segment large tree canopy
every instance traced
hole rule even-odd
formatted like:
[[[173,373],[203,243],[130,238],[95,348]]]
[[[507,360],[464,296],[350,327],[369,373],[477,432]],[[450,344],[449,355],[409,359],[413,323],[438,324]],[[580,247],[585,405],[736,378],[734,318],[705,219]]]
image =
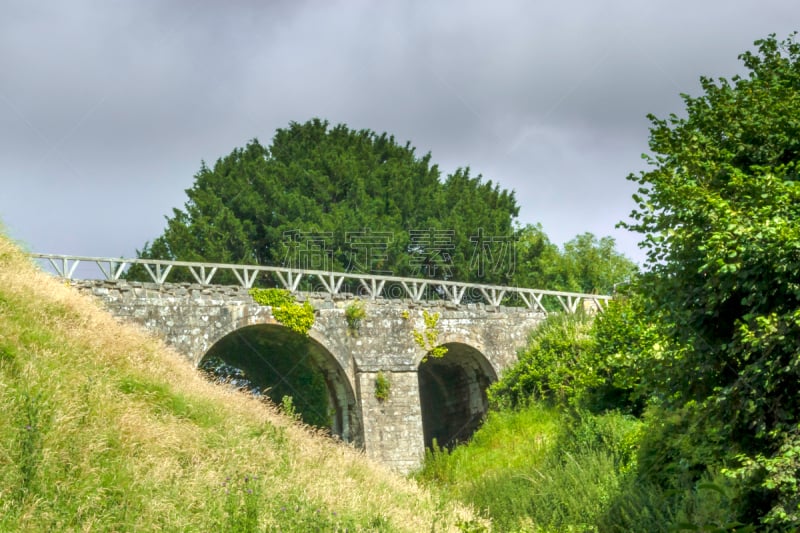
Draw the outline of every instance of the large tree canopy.
[[[629,228],[642,233],[649,256],[649,271],[641,285],[650,300],[650,317],[660,317],[672,342],[662,357],[652,359],[659,379],[656,391],[664,405],[683,414],[682,423],[667,432],[678,450],[693,442],[698,455],[679,458],[683,467],[725,463],[747,488],[739,505],[745,519],[757,518],[775,524],[800,526],[800,497],[796,481],[800,473],[800,309],[800,102],[800,47],[793,38],[780,42],[773,36],[756,42],[757,50],[739,56],[748,71],[745,76],[716,80],[701,78],[704,94],[698,97],[684,96],[686,117],[652,118],[650,170],[630,178],[641,184]]]
[[[165,232],[139,252],[142,257],[233,263],[287,265],[324,270],[372,272],[490,282],[508,282],[513,271],[513,260],[507,252],[514,233],[513,222],[519,211],[514,194],[461,168],[441,181],[437,166],[431,164],[430,154],[418,158],[412,146],[398,144],[393,137],[365,130],[355,131],[343,125],[332,126],[318,118],[302,124],[292,122],[288,128],[278,130],[269,148],[255,140],[217,161],[211,169],[203,164],[189,190],[184,210],[176,209],[168,220]]]

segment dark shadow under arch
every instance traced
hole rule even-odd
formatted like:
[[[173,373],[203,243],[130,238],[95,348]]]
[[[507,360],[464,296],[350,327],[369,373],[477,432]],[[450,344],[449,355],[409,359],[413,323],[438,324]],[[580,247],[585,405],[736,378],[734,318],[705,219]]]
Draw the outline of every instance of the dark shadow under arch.
[[[219,339],[204,355],[199,366],[208,372],[210,368],[219,368],[213,375],[230,378],[236,384],[245,385],[269,397],[279,405],[283,396],[290,396],[302,419],[310,424],[329,428],[334,435],[359,447],[363,447],[363,427],[360,413],[353,390],[344,371],[333,355],[318,341],[277,324],[259,324],[238,329]]]
[[[420,363],[418,375],[425,447],[430,448],[435,440],[440,447],[451,447],[470,438],[480,425],[488,409],[486,390],[490,384],[497,379],[496,373],[481,352],[469,345],[458,343],[449,343],[444,345],[448,350],[443,358],[428,357],[427,361]]]

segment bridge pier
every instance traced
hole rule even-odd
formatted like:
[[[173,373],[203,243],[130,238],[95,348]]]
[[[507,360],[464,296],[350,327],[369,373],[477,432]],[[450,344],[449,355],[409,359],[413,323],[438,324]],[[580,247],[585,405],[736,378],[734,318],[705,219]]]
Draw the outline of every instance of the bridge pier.
[[[385,400],[378,399],[375,394],[375,386],[378,371],[365,371],[356,373],[362,413],[370,413],[364,420],[364,442],[367,455],[401,472],[408,472],[419,466],[424,455],[424,444],[421,408],[419,400],[419,386],[416,372],[383,370],[382,374],[389,383],[389,394]]]

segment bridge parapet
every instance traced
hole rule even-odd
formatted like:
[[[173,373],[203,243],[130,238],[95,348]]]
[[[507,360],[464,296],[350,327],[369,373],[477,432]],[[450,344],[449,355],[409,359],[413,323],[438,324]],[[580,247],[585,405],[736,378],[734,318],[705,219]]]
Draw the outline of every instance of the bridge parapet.
[[[93,277],[117,282],[131,265],[141,265],[153,283],[160,286],[166,283],[171,272],[181,270],[191,275],[199,287],[209,287],[219,272],[230,272],[241,288],[248,289],[256,285],[257,281],[265,286],[277,286],[296,293],[302,289],[334,298],[349,293],[364,299],[375,300],[382,298],[397,299],[407,298],[415,302],[430,300],[444,304],[481,303],[494,306],[511,303],[547,314],[549,308],[560,309],[568,313],[591,309],[601,312],[612,296],[442,280],[313,270],[303,270],[263,265],[243,265],[143,259],[109,258],[33,253],[30,257],[47,263],[57,276],[72,280],[77,268],[82,263],[95,266]],[[190,283],[186,290],[193,290]]]

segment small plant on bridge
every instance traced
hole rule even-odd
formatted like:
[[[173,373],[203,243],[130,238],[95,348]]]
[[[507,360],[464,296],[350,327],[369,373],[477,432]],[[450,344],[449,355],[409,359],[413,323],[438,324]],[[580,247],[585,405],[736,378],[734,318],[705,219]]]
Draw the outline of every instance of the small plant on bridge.
[[[287,289],[267,288],[253,288],[248,291],[249,293],[258,304],[264,306],[278,307],[295,302],[295,297]]]
[[[307,335],[314,323],[315,318],[314,314],[314,310],[310,303],[307,301],[302,304],[297,303],[294,296],[288,290],[282,289],[268,289],[252,288],[249,293],[257,304],[264,306],[271,306],[274,318],[280,323],[290,329],[302,335]]]
[[[345,308],[345,316],[348,326],[348,331],[350,332],[357,333],[360,329],[362,321],[365,317],[366,313],[363,302],[357,299]]]
[[[379,371],[376,376],[375,381],[375,395],[376,399],[380,402],[384,402],[389,398],[390,390],[390,383],[387,376],[385,375],[383,371]]]
[[[421,361],[426,362],[428,356],[439,358],[443,357],[448,351],[446,347],[438,345],[438,339],[439,331],[437,328],[440,317],[440,313],[436,312],[431,314],[427,310],[423,310],[423,316],[425,327],[423,331],[414,330],[412,333],[416,343],[428,353]]]

